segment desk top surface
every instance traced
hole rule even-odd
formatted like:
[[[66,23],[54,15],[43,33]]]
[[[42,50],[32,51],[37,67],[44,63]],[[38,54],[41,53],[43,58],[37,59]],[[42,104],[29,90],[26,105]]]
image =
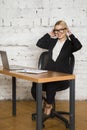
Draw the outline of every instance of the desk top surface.
[[[0,73],[3,74],[13,77],[19,78],[27,80],[38,83],[43,83],[57,81],[70,80],[75,79],[75,75],[71,74],[63,73],[58,72],[50,71],[44,73],[36,74],[24,73],[20,73],[15,71],[11,71],[4,69],[2,68],[4,67],[0,67]]]

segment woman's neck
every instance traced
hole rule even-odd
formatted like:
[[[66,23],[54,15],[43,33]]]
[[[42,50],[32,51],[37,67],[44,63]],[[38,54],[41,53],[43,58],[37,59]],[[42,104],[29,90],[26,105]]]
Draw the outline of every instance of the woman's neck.
[[[58,39],[61,43],[65,41],[66,41],[67,37],[62,38]]]

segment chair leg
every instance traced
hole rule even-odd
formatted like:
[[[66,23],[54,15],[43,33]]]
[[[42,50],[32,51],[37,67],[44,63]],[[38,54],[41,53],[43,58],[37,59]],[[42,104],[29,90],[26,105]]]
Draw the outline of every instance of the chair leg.
[[[69,115],[70,113],[69,112],[61,111],[55,111],[58,112],[60,114]]]
[[[42,128],[44,128],[46,126],[43,124],[47,119],[56,117],[65,123],[66,128],[69,128],[70,126],[68,119],[67,119],[62,115],[69,115],[70,113],[69,112],[61,111],[56,111],[55,106],[56,106],[54,102],[53,107],[53,109],[51,115],[43,120],[42,121]],[[32,120],[36,120],[37,116],[37,113],[33,113],[32,116]],[[47,99],[43,98],[44,102],[46,102],[46,100]],[[43,111],[43,110],[42,109],[42,111]]]
[[[68,118],[67,120],[62,114],[70,114],[68,112],[64,112],[60,111],[62,112],[53,111],[52,113],[54,118],[55,117],[56,117],[65,123],[66,128],[69,128],[70,125],[69,124]]]

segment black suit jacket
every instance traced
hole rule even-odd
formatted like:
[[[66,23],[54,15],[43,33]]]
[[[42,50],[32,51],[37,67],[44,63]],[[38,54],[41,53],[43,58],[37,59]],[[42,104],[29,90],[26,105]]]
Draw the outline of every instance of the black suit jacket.
[[[54,62],[52,58],[52,51],[54,47],[57,42],[58,38],[55,39],[51,38],[49,34],[45,34],[41,39],[39,39],[36,45],[41,48],[46,49],[48,50],[49,54],[49,60],[47,65],[45,69],[53,71],[55,71],[69,73],[70,73],[69,64],[69,59],[72,53],[78,51],[80,49],[81,49],[82,46],[79,40],[72,34],[70,36],[70,40],[68,37],[64,44],[59,54],[59,56],[58,56],[56,61]]]

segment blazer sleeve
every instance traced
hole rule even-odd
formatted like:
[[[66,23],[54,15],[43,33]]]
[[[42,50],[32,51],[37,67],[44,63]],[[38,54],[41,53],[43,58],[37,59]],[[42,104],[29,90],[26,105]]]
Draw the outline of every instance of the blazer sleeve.
[[[72,34],[69,36],[71,40],[72,49],[72,53],[73,52],[80,50],[82,47],[82,46],[79,40]]]
[[[49,34],[48,33],[46,34],[41,38],[39,39],[36,45],[37,46],[44,49],[49,49],[50,43],[50,39],[51,39]]]

